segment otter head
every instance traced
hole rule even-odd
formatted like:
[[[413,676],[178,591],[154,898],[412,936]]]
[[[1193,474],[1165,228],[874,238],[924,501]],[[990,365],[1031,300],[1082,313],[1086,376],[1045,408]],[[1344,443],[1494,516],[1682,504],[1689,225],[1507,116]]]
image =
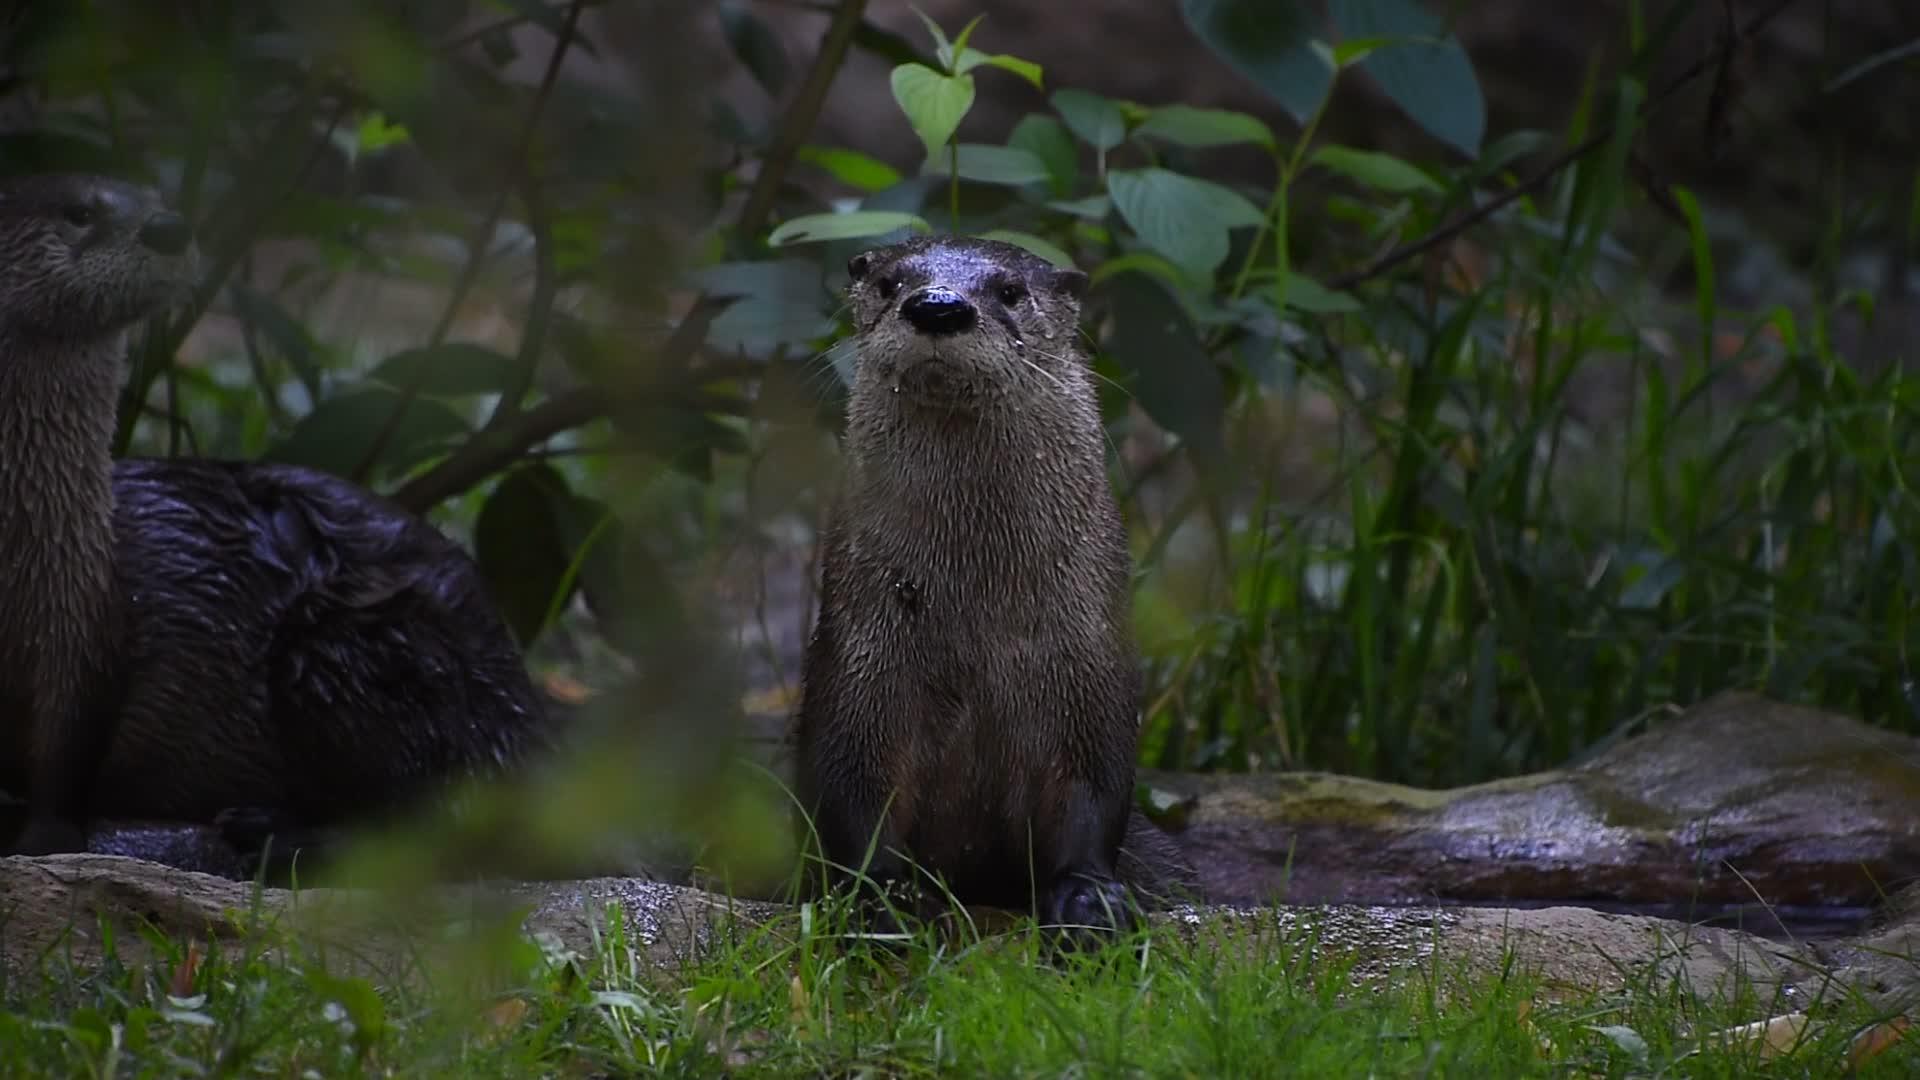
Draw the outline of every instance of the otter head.
[[[183,216],[167,208],[153,189],[105,178],[70,174],[29,176],[0,185],[0,335],[85,341],[109,337],[188,296],[198,271],[198,257],[190,225]]]
[[[1040,392],[1062,385],[1068,368],[1083,364],[1075,337],[1087,276],[1078,270],[1062,269],[1020,247],[997,241],[955,236],[919,238],[856,255],[849,261],[850,296],[858,338],[855,395],[880,393],[956,412],[981,412],[1024,388]]]

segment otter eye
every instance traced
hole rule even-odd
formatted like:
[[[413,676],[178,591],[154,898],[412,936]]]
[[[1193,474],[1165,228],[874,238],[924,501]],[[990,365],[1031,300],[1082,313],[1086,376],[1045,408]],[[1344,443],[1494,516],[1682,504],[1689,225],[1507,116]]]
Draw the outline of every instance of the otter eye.
[[[887,276],[880,279],[877,284],[877,290],[882,300],[890,300],[897,293],[899,286],[898,280],[892,276]]]
[[[847,272],[853,280],[858,281],[865,277],[870,267],[870,256],[864,252],[850,258],[847,267]]]
[[[90,225],[94,219],[94,209],[89,205],[75,202],[64,207],[62,213],[66,220],[75,226],[82,227]]]
[[[1008,283],[1000,286],[997,291],[998,298],[1005,306],[1013,306],[1026,297],[1026,289],[1018,283]]]

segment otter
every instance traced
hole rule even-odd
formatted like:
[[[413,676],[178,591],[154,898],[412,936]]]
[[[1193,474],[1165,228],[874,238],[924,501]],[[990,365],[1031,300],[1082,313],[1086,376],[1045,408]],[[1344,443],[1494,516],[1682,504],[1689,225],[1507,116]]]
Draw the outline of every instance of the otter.
[[[188,459],[113,459],[111,449],[125,344],[131,327],[190,296],[199,260],[189,223],[149,188],[107,178],[59,173],[0,184],[0,787],[27,799],[27,821],[9,848],[17,854],[85,850],[87,822],[104,817],[237,822],[282,833],[362,821],[412,802],[452,778],[490,776],[550,742],[549,722],[518,649],[463,547],[376,494],[329,474],[293,465]]]
[[[940,235],[867,251],[847,264],[856,356],[844,438],[845,472],[821,539],[820,607],[806,651],[793,724],[796,795],[828,869],[812,879],[819,890],[844,887],[858,870],[883,891],[915,894],[913,866],[934,874],[959,902],[1025,909],[1071,940],[1136,924],[1134,909],[1193,889],[1177,848],[1132,805],[1142,684],[1131,631],[1131,561],[1125,525],[1110,486],[1093,373],[1076,335],[1087,279],[1010,243]],[[898,923],[866,893],[869,915],[883,927]]]

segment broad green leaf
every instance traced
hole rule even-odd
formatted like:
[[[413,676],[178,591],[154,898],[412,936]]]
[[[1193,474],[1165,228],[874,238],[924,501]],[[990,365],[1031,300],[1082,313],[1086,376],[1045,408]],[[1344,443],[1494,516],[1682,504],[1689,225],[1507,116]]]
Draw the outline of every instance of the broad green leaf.
[[[562,523],[562,510],[572,495],[564,476],[549,464],[533,463],[519,466],[501,478],[484,503],[474,525],[474,556],[490,593],[520,646],[529,647],[544,627],[575,555]]]
[[[1374,51],[1384,45],[1393,43],[1393,38],[1346,38],[1329,50],[1330,63],[1337,69],[1348,67],[1363,60]]]
[[[865,192],[881,191],[901,181],[901,174],[891,166],[868,155],[850,149],[818,147],[804,144],[797,152],[798,160],[815,165],[842,182]]]
[[[1113,207],[1110,195],[1096,194],[1075,200],[1053,200],[1046,204],[1049,208],[1075,216],[1097,221],[1106,217]]]
[[[1486,124],[1486,104],[1471,62],[1457,39],[1446,33],[1443,22],[1416,0],[1331,0],[1330,13],[1343,38],[1383,38],[1396,40],[1372,50],[1359,65],[1404,112],[1430,134],[1477,159]]]
[[[341,476],[351,476],[372,449],[377,438],[392,424],[392,431],[375,460],[376,468],[399,473],[449,448],[472,430],[469,422],[437,399],[415,396],[396,424],[392,421],[403,399],[400,392],[386,387],[365,385],[325,399],[297,422],[287,436],[266,451],[267,460],[309,466]]]
[[[1055,194],[1071,191],[1078,174],[1078,150],[1073,138],[1063,123],[1054,116],[1033,112],[1022,118],[1008,138],[1008,145],[1033,153],[1045,163]]]
[[[1194,33],[1232,68],[1277,100],[1302,125],[1320,108],[1331,90],[1334,72],[1326,55],[1312,48],[1319,18],[1303,0],[1181,0],[1181,10]]]
[[[1113,275],[1098,286],[1112,315],[1113,326],[1102,347],[1127,372],[1139,403],[1156,423],[1181,439],[1203,464],[1219,463],[1224,453],[1222,426],[1226,403],[1225,387],[1217,366],[1202,344],[1196,328],[1173,294],[1159,281],[1148,274],[1135,272]]]
[[[806,215],[788,220],[772,231],[768,238],[769,245],[776,247],[798,243],[860,238],[885,234],[901,228],[911,228],[928,232],[932,228],[919,215],[895,211],[856,210],[842,213],[829,213]]]
[[[948,143],[974,102],[975,88],[972,75],[947,75],[918,64],[905,64],[894,68],[891,78],[893,96],[931,156]]]
[[[1076,136],[1092,145],[1096,150],[1104,152],[1118,146],[1126,136],[1125,118],[1117,105],[1100,95],[1077,89],[1063,89],[1052,94],[1048,101]]]
[[[1200,148],[1252,143],[1272,149],[1277,143],[1267,124],[1255,117],[1235,111],[1199,108],[1183,105],[1171,105],[1152,110],[1146,120],[1135,129],[1135,135],[1150,135],[1184,146]]]
[[[1392,193],[1401,193],[1418,190],[1441,191],[1441,186],[1417,167],[1389,154],[1373,151],[1365,151],[1334,145],[1322,145],[1310,157],[1313,163],[1346,176],[1368,187]]]
[[[1024,78],[1037,89],[1044,89],[1042,79],[1043,69],[1039,64],[1007,54],[987,54],[975,49],[967,48],[962,51],[955,65],[956,73],[963,74],[983,65],[1002,69]]]
[[[1075,263],[1069,254],[1047,240],[1029,233],[1015,230],[998,229],[979,234],[982,238],[998,240],[1023,247],[1062,268],[1075,268]]]
[[[1030,151],[1016,147],[987,144],[963,143],[954,148],[957,159],[957,172],[961,178],[980,182],[1018,186],[1031,183],[1049,181],[1051,176],[1046,162]],[[949,159],[949,153],[944,151],[929,158],[922,173],[928,175],[946,175],[955,170],[955,163]]]
[[[453,343],[402,351],[387,357],[369,373],[369,378],[398,389],[414,386],[419,393],[440,397],[503,393],[525,386],[526,366],[516,357],[474,343]]]
[[[741,298],[721,312],[708,327],[707,342],[718,350],[759,355],[779,346],[805,344],[831,333],[834,323],[827,315],[834,301],[823,280],[819,264],[813,259],[786,258],[774,260],[754,260],[707,266],[687,276],[690,284],[710,296]]]
[[[1245,198],[1225,187],[1160,168],[1115,170],[1109,174],[1109,191],[1120,214],[1147,245],[1199,278],[1211,277],[1231,249],[1228,233],[1231,228],[1259,224],[1263,213]]]

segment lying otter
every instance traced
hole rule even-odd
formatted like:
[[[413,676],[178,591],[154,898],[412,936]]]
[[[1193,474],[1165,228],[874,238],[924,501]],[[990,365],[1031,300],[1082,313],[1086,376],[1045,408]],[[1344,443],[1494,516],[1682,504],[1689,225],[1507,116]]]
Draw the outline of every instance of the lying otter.
[[[188,295],[198,268],[189,224],[143,187],[95,177],[56,174],[0,184],[0,788],[27,797],[29,820],[10,850],[29,853],[85,850],[87,820],[103,816],[210,822],[223,813],[280,832],[363,820],[414,802],[453,778],[492,775],[550,742],[550,722],[513,641],[465,551],[425,523],[353,484],[314,470],[284,465],[182,460],[111,460],[110,447],[128,329]]]

